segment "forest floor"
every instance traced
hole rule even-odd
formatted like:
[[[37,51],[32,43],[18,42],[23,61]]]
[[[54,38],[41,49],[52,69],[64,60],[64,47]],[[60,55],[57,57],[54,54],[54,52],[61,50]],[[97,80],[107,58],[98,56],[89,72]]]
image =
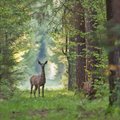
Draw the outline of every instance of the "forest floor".
[[[66,90],[56,90],[47,91],[46,89],[45,93],[45,97],[43,99],[42,97],[38,98],[33,98],[35,97],[30,98],[29,93],[28,91],[21,91],[17,92],[15,96],[9,100],[1,100],[0,103],[0,120],[120,120],[120,117],[118,113],[116,111],[116,114],[112,115],[111,114],[107,115],[105,114],[107,109],[108,103],[108,98],[106,97],[100,99],[93,100],[91,101],[77,95],[74,95],[74,92],[69,92]]]

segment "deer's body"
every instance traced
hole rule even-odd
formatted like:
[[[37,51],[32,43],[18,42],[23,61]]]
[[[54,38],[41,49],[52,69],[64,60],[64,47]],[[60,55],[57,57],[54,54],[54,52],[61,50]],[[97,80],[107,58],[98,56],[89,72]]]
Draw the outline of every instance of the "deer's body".
[[[91,100],[93,97],[94,99],[94,96],[96,92],[96,91],[93,86],[91,82],[87,81],[85,82],[83,82],[82,88],[85,94],[89,96]]]
[[[30,80],[31,85],[38,86],[43,86],[45,83],[45,79],[44,81],[45,78],[43,76],[39,75],[33,75]]]
[[[42,85],[42,97],[44,97],[44,88],[46,81],[45,72],[44,68],[46,63],[48,62],[46,61],[43,65],[39,60],[38,62],[41,66],[42,70],[41,74],[37,75],[33,75],[30,79],[31,89],[30,95],[31,94],[32,96],[33,86],[35,86],[34,93],[35,98],[36,96],[36,91],[38,88],[38,94],[40,97],[40,88]]]
[[[85,93],[85,94],[89,94],[91,92],[92,88],[92,86],[90,82],[83,82],[83,89]]]

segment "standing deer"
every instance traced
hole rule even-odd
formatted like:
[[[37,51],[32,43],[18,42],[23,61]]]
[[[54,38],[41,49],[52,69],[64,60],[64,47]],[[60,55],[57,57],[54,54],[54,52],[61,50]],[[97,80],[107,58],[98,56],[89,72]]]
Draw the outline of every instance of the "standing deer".
[[[30,94],[32,97],[33,86],[35,86],[34,93],[34,97],[36,97],[36,91],[38,88],[38,95],[40,98],[40,88],[42,85],[42,97],[44,97],[44,86],[46,82],[45,71],[45,65],[47,64],[47,60],[45,63],[41,63],[39,60],[38,62],[40,65],[42,70],[41,74],[35,75],[34,75],[30,78],[31,90]]]

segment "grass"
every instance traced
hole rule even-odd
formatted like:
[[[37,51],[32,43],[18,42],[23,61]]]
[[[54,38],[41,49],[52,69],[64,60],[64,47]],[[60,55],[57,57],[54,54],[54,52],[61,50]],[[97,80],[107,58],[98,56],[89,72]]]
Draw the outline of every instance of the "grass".
[[[43,99],[42,97],[38,98],[33,98],[35,97],[30,98],[29,96],[29,92],[27,91],[21,91],[17,92],[15,96],[9,100],[5,101],[0,101],[0,120],[120,120],[120,115],[119,117],[118,111],[113,114],[107,114],[105,115],[108,104],[108,101],[107,97],[100,99],[95,99],[97,100],[90,101],[82,97],[74,95],[74,92],[69,92],[65,90],[49,91],[46,90],[45,92],[45,96]]]

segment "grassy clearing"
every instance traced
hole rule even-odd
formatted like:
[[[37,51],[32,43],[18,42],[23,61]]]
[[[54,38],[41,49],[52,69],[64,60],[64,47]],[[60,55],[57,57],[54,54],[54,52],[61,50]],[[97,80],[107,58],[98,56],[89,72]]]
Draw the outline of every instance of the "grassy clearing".
[[[28,91],[18,92],[17,93],[13,98],[8,101],[0,101],[0,120],[106,120],[120,120],[120,117],[117,111],[116,113],[115,111],[114,115],[110,115],[110,114],[105,115],[108,104],[107,101],[107,97],[103,99],[99,99],[91,101],[88,100],[84,98],[78,96],[74,96],[74,94],[73,92],[69,92],[65,90],[58,90],[56,91],[45,91],[45,98],[31,98],[29,97],[29,93]]]

